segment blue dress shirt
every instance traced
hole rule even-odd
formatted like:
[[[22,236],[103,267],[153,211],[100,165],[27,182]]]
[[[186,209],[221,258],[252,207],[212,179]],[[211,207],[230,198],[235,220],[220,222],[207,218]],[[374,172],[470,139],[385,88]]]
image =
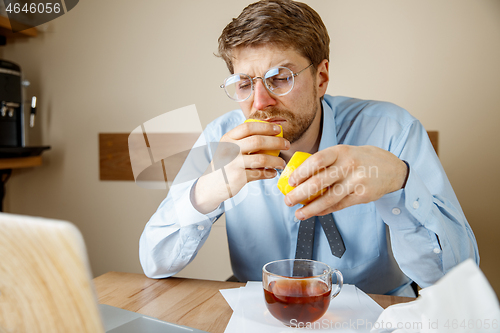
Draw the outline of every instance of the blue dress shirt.
[[[340,144],[359,146],[372,145],[389,151],[410,164],[410,172],[405,188],[385,195],[375,202],[353,206],[332,214],[347,249],[341,259],[333,256],[321,225],[316,222],[313,258],[341,271],[346,283],[354,284],[365,292],[382,294],[413,295],[409,287],[412,280],[422,287],[430,286],[456,265],[469,257],[479,263],[478,249],[475,238],[440,162],[421,123],[402,108],[390,103],[325,95],[322,105],[323,115],[322,133],[319,150]],[[146,276],[162,278],[174,275],[192,261],[207,238],[213,223],[225,212],[228,242],[233,273],[241,281],[262,280],[262,266],[269,261],[287,258],[294,258],[299,224],[294,212],[302,205],[291,207],[285,206],[283,194],[276,187],[279,175],[273,179],[254,181],[246,184],[238,194],[222,203],[216,210],[206,215],[198,212],[191,203],[190,192],[196,179],[174,185],[146,226],[140,240],[140,260]],[[245,118],[241,110],[235,110],[218,118],[208,125],[195,146],[202,146],[210,142],[218,142],[225,133],[243,122]],[[210,162],[210,154],[206,153],[206,163],[193,162],[188,158],[183,168],[198,169],[200,175],[205,171],[201,165]]]

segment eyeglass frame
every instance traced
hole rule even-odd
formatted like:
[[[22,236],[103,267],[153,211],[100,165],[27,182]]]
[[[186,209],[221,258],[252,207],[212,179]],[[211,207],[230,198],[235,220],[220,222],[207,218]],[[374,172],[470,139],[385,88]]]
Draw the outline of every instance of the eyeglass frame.
[[[279,68],[283,68],[289,70],[292,74],[293,81],[290,90],[282,94],[278,94],[272,91],[268,86],[265,79],[263,77],[257,76],[253,78],[249,75],[244,73],[236,73],[229,76],[225,79],[223,84],[220,85],[220,88],[223,88],[227,96],[232,100],[237,102],[241,102],[245,101],[253,95],[254,89],[254,80],[261,79],[267,91],[276,96],[282,96],[286,95],[292,91],[295,85],[295,77],[313,65],[311,62],[307,67],[295,73],[289,68],[284,66],[276,66],[269,69],[265,72],[264,77],[266,77],[266,74],[270,72],[271,70]],[[251,88],[251,92],[246,98],[241,100],[237,100],[231,97],[228,92],[225,85],[226,81],[235,75],[244,75],[250,78]]]

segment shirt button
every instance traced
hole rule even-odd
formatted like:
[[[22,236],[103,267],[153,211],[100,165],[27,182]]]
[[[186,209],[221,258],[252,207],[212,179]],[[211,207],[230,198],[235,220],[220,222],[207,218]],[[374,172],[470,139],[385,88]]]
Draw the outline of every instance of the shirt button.
[[[402,212],[401,211],[400,209],[396,207],[397,208],[393,208],[392,211],[392,212],[394,215],[398,215]]]
[[[294,217],[294,221],[295,223],[299,223],[301,221],[296,217]]]
[[[204,226],[202,225],[198,225],[197,229],[200,231],[203,231],[204,230]]]
[[[434,248],[433,251],[435,254],[438,254],[442,251],[438,248]]]
[[[419,202],[418,201],[414,201],[413,203],[413,207],[414,209],[418,209],[419,207]]]

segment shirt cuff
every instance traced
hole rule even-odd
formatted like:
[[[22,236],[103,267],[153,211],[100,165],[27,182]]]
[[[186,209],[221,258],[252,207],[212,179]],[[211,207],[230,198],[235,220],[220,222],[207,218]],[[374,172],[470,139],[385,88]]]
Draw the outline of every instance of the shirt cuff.
[[[223,204],[221,204],[213,211],[207,214],[200,213],[193,205],[191,199],[191,193],[197,181],[196,180],[174,186],[180,186],[185,187],[182,191],[177,190],[174,192],[182,194],[172,200],[176,203],[174,204],[180,227],[186,227],[195,224],[199,225],[199,230],[202,230],[208,227],[208,229],[223,212]]]
[[[432,195],[418,175],[411,167],[405,188],[385,195],[375,202],[377,210],[387,225],[392,228],[401,229],[412,229],[421,226],[425,226],[425,222],[432,209]]]

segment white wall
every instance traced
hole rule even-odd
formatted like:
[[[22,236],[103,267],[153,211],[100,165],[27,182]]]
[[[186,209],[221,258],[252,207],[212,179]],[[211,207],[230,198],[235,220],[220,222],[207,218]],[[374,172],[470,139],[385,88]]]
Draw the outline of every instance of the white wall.
[[[16,171],[7,185],[6,211],[71,220],[84,234],[95,276],[110,271],[141,272],[138,257],[138,239],[145,224],[165,195],[162,191],[141,189],[131,182],[99,182],[98,167],[98,132],[129,132],[145,121],[165,112],[195,103],[203,125],[235,107],[218,86],[228,74],[225,64],[213,55],[217,47],[217,39],[224,26],[243,9],[247,1],[177,1],[85,0],[67,14],[41,27],[45,30],[37,38],[11,42],[0,51],[0,57],[19,63],[32,85],[28,92],[39,95],[39,107],[44,143],[53,146],[51,151],[44,153],[44,165],[38,168]],[[391,101],[407,109],[421,121],[427,129],[440,131],[440,157],[479,243],[482,269],[499,294],[500,288],[499,241],[500,225],[497,213],[500,179],[497,169],[500,161],[497,127],[500,121],[500,1],[496,0],[374,0],[370,1],[356,0],[306,1],[321,14],[329,30],[332,41],[330,94]],[[216,223],[207,243],[198,258],[180,275],[223,280],[231,274],[223,221]]]

